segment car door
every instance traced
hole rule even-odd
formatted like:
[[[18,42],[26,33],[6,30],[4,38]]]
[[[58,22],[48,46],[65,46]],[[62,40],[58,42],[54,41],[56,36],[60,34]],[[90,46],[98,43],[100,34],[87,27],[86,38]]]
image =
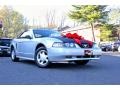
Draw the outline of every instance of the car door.
[[[34,56],[34,51],[35,45],[34,41],[30,33],[26,36],[26,40],[25,38],[24,42],[22,42],[22,44],[24,47],[23,46],[24,51],[23,49],[24,52],[23,53],[24,57],[29,58],[33,58],[34,57],[33,54]]]
[[[23,57],[24,57],[24,52],[26,48],[27,49],[26,47],[25,49],[24,43],[26,41],[27,41],[26,35],[27,37],[27,32],[24,32],[24,33],[20,35],[21,36],[17,39],[17,43],[16,47],[18,55],[18,56]]]
[[[35,44],[33,38],[33,37],[30,31],[28,31],[23,34],[25,35],[22,35],[21,39],[18,44],[19,52],[21,57],[24,57],[30,59],[34,57],[33,54],[34,56],[34,52]]]

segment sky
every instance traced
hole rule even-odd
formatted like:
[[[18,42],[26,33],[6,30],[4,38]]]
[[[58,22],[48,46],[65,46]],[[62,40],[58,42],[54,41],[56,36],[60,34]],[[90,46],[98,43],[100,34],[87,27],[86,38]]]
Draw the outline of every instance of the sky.
[[[60,24],[61,19],[62,17],[66,17],[66,23],[67,25],[70,20],[67,16],[69,11],[71,10],[72,6],[70,5],[14,5],[12,6],[14,10],[18,11],[22,14],[23,14],[25,18],[27,18],[28,21],[30,25],[35,24],[41,24],[42,26],[46,25],[46,17],[47,13],[53,12],[52,13],[54,12],[55,14],[55,22],[58,24]]]
[[[75,5],[78,4],[86,5],[87,4],[95,4],[95,5],[99,4],[104,5],[104,4],[111,5],[113,7],[119,4],[119,0],[118,1],[114,0],[0,0],[0,6],[9,5],[7,6],[12,6],[14,10],[15,10],[21,13],[26,18],[27,22],[31,25],[35,24],[37,25],[42,24],[40,25],[45,26],[46,24],[46,16],[47,12],[50,12],[55,11],[55,22],[59,25],[60,25],[60,21],[62,17],[66,17],[65,21],[65,25],[64,26],[68,25],[71,26],[74,24],[74,20],[73,22],[70,18],[67,17],[70,10],[72,10],[72,5],[75,4]],[[107,2],[108,1],[110,2]],[[114,2],[115,1],[117,2]]]
[[[29,25],[33,25],[34,24],[43,26],[43,27],[47,25],[46,18],[47,13],[54,12],[55,18],[55,22],[59,27],[60,23],[61,20],[63,16],[64,19],[65,17],[65,24],[64,26],[68,25],[72,26],[74,22],[68,17],[68,14],[71,9],[72,11],[72,5],[63,5],[65,4],[61,5],[62,4],[58,5],[51,5],[53,4],[47,5],[48,4],[44,5],[39,4],[41,5],[33,5],[35,4],[31,5],[28,4],[24,5],[19,4],[21,5],[12,5],[8,4],[8,6],[11,6],[14,10],[19,12],[20,13],[26,18],[27,22]],[[0,3],[0,6],[4,6],[4,4],[1,5]]]

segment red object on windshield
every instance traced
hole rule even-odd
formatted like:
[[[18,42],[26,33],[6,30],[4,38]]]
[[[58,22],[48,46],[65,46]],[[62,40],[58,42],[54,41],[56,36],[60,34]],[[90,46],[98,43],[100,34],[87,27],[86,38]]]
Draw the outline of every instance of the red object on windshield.
[[[81,36],[80,36],[76,33],[70,34],[72,33],[68,33],[64,36],[71,39],[75,39],[74,40],[77,44],[81,44],[81,41],[83,40],[86,41],[91,47],[93,44],[93,42],[85,39]]]

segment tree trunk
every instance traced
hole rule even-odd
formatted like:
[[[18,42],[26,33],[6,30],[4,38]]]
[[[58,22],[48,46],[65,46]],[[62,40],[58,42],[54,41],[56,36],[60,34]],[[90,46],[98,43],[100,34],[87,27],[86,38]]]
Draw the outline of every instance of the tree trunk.
[[[91,23],[92,31],[93,38],[93,42],[96,42],[94,31],[94,25],[95,24]]]
[[[118,40],[120,40],[120,31],[118,29]]]

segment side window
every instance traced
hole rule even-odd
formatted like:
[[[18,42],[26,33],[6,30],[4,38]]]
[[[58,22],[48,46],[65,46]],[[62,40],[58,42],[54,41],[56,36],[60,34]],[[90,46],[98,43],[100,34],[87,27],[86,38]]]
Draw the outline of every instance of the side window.
[[[30,31],[27,31],[23,33],[19,36],[19,38],[23,38],[32,39],[32,35],[31,35]]]
[[[28,34],[29,33],[25,32],[21,34],[19,38],[25,38]]]

